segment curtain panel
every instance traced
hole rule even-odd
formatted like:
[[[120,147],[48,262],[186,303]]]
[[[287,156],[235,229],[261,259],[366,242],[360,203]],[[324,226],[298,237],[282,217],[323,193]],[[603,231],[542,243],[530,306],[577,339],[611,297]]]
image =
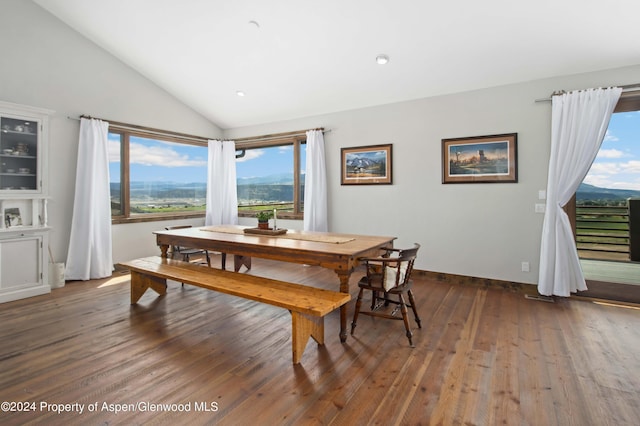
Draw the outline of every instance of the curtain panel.
[[[235,145],[235,141],[230,141],[208,140],[208,170],[206,200],[206,208],[205,225],[238,224],[238,206],[237,195]]]
[[[320,130],[311,130],[306,132],[307,141],[304,199],[303,229],[306,231],[315,231],[328,232],[328,217],[327,194],[326,177],[325,154],[323,132]]]
[[[113,270],[110,187],[108,152],[108,131],[109,123],[101,120],[81,118],[80,127],[74,202],[70,238],[65,276],[69,280],[85,280],[102,278],[110,276]]]
[[[612,114],[621,93],[621,87],[607,89],[591,89],[552,96],[552,120],[551,149],[548,174],[547,191],[547,206],[542,229],[538,292],[543,295],[567,296],[580,290],[588,290],[581,267],[576,245],[568,215],[564,212],[563,207],[569,201],[588,172],[598,152],[606,132]]]

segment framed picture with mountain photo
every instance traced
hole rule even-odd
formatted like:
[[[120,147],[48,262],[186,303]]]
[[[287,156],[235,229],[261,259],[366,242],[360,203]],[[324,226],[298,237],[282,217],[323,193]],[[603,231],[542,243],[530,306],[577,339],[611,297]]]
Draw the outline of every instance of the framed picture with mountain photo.
[[[376,145],[345,148],[341,148],[341,185],[348,185],[392,184],[392,144],[387,144],[383,145]]]
[[[442,183],[517,183],[517,133],[495,135],[447,139],[442,139]]]

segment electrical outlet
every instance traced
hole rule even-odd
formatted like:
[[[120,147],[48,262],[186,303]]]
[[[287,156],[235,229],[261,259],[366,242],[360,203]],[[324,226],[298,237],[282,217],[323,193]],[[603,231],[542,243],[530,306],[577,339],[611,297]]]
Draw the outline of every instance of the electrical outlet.
[[[522,272],[530,272],[530,266],[529,262],[523,261],[525,262],[521,262],[521,268]]]
[[[538,213],[545,213],[546,205],[544,204],[535,204],[535,212]]]

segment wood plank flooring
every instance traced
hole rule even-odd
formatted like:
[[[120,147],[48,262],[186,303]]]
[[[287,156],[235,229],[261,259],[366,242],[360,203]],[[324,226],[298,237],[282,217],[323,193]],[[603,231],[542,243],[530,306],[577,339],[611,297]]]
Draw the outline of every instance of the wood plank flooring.
[[[343,345],[338,339],[339,317],[337,310],[326,318],[326,345],[320,348],[311,340],[299,365],[291,364],[290,316],[285,310],[170,281],[168,295],[160,298],[148,291],[136,306],[129,305],[129,275],[117,273],[110,279],[71,283],[46,295],[0,305],[0,401],[14,402],[11,411],[0,411],[2,425],[44,424],[87,425],[178,424],[263,425],[427,425],[640,425],[640,310],[634,305],[603,304],[592,301],[557,299],[555,303],[527,299],[520,293],[440,282],[416,275],[414,289],[423,328],[414,330],[415,348],[410,348],[401,322],[362,316],[355,333]],[[337,274],[320,268],[254,259],[251,273],[334,290],[338,285]],[[358,270],[352,277],[352,295],[356,295],[356,282],[363,272]],[[349,315],[353,315],[353,300],[349,305]],[[219,265],[219,256],[212,258],[215,266]]]

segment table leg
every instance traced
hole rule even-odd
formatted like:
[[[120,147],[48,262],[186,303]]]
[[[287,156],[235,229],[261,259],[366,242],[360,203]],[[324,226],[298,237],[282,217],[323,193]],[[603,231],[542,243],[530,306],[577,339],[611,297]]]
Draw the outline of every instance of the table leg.
[[[342,343],[346,342],[347,336],[347,305],[349,304],[345,304],[340,307],[340,329],[339,336]],[[340,292],[349,294],[349,282],[351,271],[336,271],[340,280]]]
[[[249,270],[251,269],[251,256],[234,255],[234,272],[238,272],[243,265]]]
[[[167,258],[168,256],[168,251],[169,245],[168,245],[163,244],[159,246],[161,251],[161,257],[163,258]]]

